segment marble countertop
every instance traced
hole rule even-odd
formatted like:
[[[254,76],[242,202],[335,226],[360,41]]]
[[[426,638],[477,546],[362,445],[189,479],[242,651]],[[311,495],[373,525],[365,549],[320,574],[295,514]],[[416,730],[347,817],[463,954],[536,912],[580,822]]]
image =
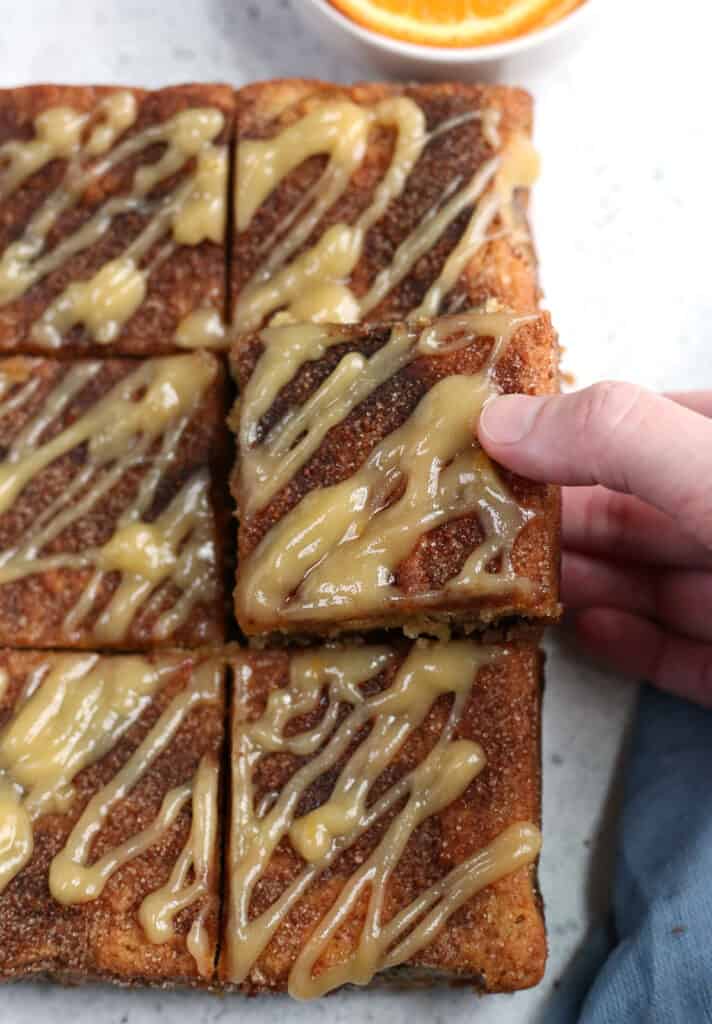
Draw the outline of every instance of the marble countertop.
[[[675,22],[688,28],[677,33],[648,0],[591,0],[602,8],[589,36],[554,61],[503,70],[507,79],[529,87],[537,98],[537,142],[544,161],[533,212],[547,299],[566,350],[564,364],[580,386],[600,378],[627,378],[653,388],[684,389],[712,384],[712,322],[707,221],[712,130],[699,77],[712,23],[712,12],[697,0],[677,0]],[[479,1000],[469,992],[444,990],[406,994],[347,993],[316,1004],[172,993],[114,990],[100,986],[68,991],[37,984],[9,987],[0,998],[0,1024],[43,1024],[60,1016],[78,1024],[143,1024],[163,1020],[208,1024],[233,1016],[243,1024],[264,1024],[278,1013],[283,1024],[328,1020],[333,1024],[386,1019],[392,1024],[476,1020],[478,1024],[532,1024],[546,1021],[546,1000],[593,921],[605,913],[622,749],[636,694],[630,685],[585,661],[563,631],[550,639],[544,727],[544,851],[540,868],[551,946],[546,980],[534,991]],[[153,86],[188,80],[225,80],[233,83],[284,75],[315,76],[343,81],[378,77],[378,69],[330,55],[300,19],[300,0],[205,0],[171,4],[147,0],[38,0],[17,4],[1,0],[0,85],[41,81],[116,82]]]

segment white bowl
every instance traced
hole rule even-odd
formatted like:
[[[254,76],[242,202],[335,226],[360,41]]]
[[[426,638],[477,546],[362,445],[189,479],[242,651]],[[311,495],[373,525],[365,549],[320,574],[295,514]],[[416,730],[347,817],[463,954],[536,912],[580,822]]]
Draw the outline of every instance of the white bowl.
[[[532,56],[540,63],[568,51],[590,22],[592,10],[597,10],[604,0],[587,0],[572,12],[546,28],[499,43],[473,47],[451,48],[426,46],[403,41],[371,31],[342,14],[327,0],[300,0],[298,8],[330,47],[351,58],[369,61],[397,77],[428,79],[456,78],[461,80],[497,78],[505,66],[516,71],[531,65]]]

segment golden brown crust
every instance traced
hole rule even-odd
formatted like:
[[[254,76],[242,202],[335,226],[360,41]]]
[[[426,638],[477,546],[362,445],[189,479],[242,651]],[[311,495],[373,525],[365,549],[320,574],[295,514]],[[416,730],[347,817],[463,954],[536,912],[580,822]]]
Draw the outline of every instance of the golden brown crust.
[[[540,720],[542,656],[533,646],[512,646],[509,656],[480,671],[454,738],[479,742],[487,759],[486,767],[457,800],[416,828],[387,886],[385,921],[516,821],[540,822]],[[523,867],[480,892],[452,916],[430,945],[394,972],[430,973],[433,978],[473,983],[486,992],[512,991],[534,985],[542,978],[546,956],[546,940],[541,903],[536,882],[536,866]],[[370,829],[310,887],[276,933],[241,988],[248,993],[285,990],[290,969],[317,920],[328,910],[352,873],[362,864],[382,833],[383,825]],[[271,691],[288,685],[291,651],[253,651],[240,654],[235,663],[249,666],[250,672],[236,674],[243,684],[235,694],[232,728],[233,752],[238,748],[240,730],[261,716]],[[452,698],[441,698],[415,733],[411,735],[376,784],[380,794],[425,757],[446,720]],[[251,919],[267,909],[305,864],[286,839],[279,846],[256,889],[250,909]],[[252,775],[255,807],[267,793],[279,793],[304,760],[291,754],[262,752]],[[356,939],[359,910],[354,910],[354,920],[332,939],[317,968],[343,960]],[[299,815],[321,805],[331,794],[338,773],[332,771],[316,780],[300,802]],[[408,652],[408,644],[396,645],[397,660],[378,677],[378,688],[386,688]],[[311,729],[326,711],[325,693],[317,711],[300,719],[299,731]],[[229,968],[224,941],[219,972],[222,983],[229,983]],[[226,900],[230,899],[228,872]]]
[[[154,632],[161,614],[175,605],[181,593],[170,580],[160,584],[160,598],[142,602],[123,637],[103,646],[130,649],[164,646],[196,647],[206,643],[219,644],[225,640],[226,617],[224,540],[229,514],[224,486],[230,444],[224,426],[227,386],[225,371],[216,357],[203,353],[196,357],[209,362],[215,376],[174,448],[146,519],[153,522],[197,472],[208,468],[211,475],[212,537],[215,548],[214,599],[196,602],[187,620],[171,635],[161,639]],[[93,568],[60,568],[41,572],[0,584],[0,643],[21,647],[93,647],[92,629],[122,581],[120,572],[104,572],[90,611],[70,636],[62,624],[93,576]],[[133,465],[110,490],[36,555],[64,555],[103,545],[111,538],[118,520],[133,501],[141,481],[151,469],[161,444],[160,437],[140,465]],[[22,540],[28,529],[77,476],[87,459],[87,445],[81,443],[35,474],[10,507],[0,515],[0,552],[11,550]],[[0,360],[0,377],[17,382],[6,396],[10,401],[30,378],[39,382],[27,401],[0,417],[0,467],[12,442],[42,406],[47,397],[71,369],[83,364],[28,357]],[[43,442],[53,438],[95,405],[116,383],[131,374],[139,364],[126,358],[96,362],[98,371],[40,437]]]
[[[82,324],[68,331],[56,354],[62,357],[101,353],[140,355],[154,355],[177,350],[174,335],[179,322],[192,311],[208,305],[225,315],[225,245],[205,241],[193,246],[179,246],[151,273],[144,301],[110,345],[97,345]],[[39,280],[22,297],[0,306],[0,353],[47,353],[31,336],[31,328],[51,302],[72,282],[88,280],[103,264],[122,255],[128,244],[141,232],[151,218],[137,210],[117,216],[97,243],[65,260],[59,268]],[[28,140],[34,137],[33,120],[40,113],[56,106],[68,106],[80,112],[91,112],[102,98],[118,90],[114,87],[36,85],[0,91],[0,145],[11,140]],[[161,124],[180,110],[197,107],[214,106],[224,114],[225,124],[215,143],[228,144],[233,136],[234,91],[223,84],[184,84],[153,91],[130,88],[139,105],[136,122],[120,139],[127,139],[151,125]],[[78,204],[59,217],[47,239],[50,250],[82,226],[108,199],[130,193],[134,171],[142,164],[158,160],[165,146],[157,144],[123,161],[91,183]],[[0,203],[0,253],[20,237],[32,215],[62,181],[68,162],[57,159],[43,167]],[[194,169],[193,159],[180,172],[158,185],[151,193],[151,198],[163,197]],[[166,240],[159,240],[145,258],[148,265]]]
[[[558,602],[560,490],[516,477],[499,466],[498,470],[518,505],[535,513],[519,534],[513,547],[513,566],[517,574],[533,582],[530,589],[467,597],[458,601],[445,594],[426,608],[408,602],[408,597],[439,589],[460,571],[466,559],[484,539],[476,517],[462,517],[425,534],[398,569],[398,584],[403,594],[395,614],[367,620],[340,619],[336,609],[328,621],[310,622],[306,617],[286,622],[276,617],[271,629],[324,633],[411,625],[414,620],[453,622],[471,628],[514,615],[553,621],[561,614]],[[232,477],[232,489],[239,512],[238,559],[245,560],[268,532],[313,489],[328,487],[351,476],[381,440],[405,422],[425,393],[440,379],[453,374],[477,374],[492,348],[493,338],[479,337],[466,347],[438,357],[420,357],[394,375],[327,433],[317,451],[264,508],[251,515],[245,511],[247,495],[241,492],[239,460]],[[504,393],[546,394],[558,389],[558,341],[547,314],[519,327],[493,372],[495,384]],[[264,434],[291,408],[302,406],[348,351],[370,356],[389,340],[390,326],[334,327],[328,330],[344,338],[342,343],[330,345],[322,359],[304,364],[291,382],[284,387],[261,424]],[[231,364],[240,388],[244,388],[256,366],[262,346],[258,334],[241,337],[231,351]],[[246,633],[269,632],[268,628],[261,629],[243,618],[239,623]],[[239,420],[239,401],[231,420]]]
[[[182,810],[175,823],[154,846],[115,873],[99,898],[86,904],[65,907],[53,899],[48,888],[49,864],[63,846],[91,796],[114,777],[176,694],[183,690],[206,655],[168,652],[147,655],[156,666],[176,663],[162,688],[107,756],[78,774],[74,782],[76,796],[66,814],[44,814],[34,825],[35,844],[32,859],[0,895],[0,980],[6,981],[40,973],[83,981],[95,976],[126,983],[169,984],[203,984],[195,961],[186,948],[186,935],[199,912],[207,905],[206,924],[212,949],[217,950],[219,915],[218,868],[216,848],[210,895],[178,914],[175,924],[176,937],[171,944],[151,945],[136,918],[144,897],[165,883],[189,835],[191,819],[190,804]],[[156,760],[108,819],[91,846],[92,861],[149,825],[154,819],[166,792],[191,780],[204,754],[222,760],[225,697],[224,684],[218,702],[194,705],[167,749]],[[5,725],[33,669],[57,656],[47,652],[0,650],[0,667],[9,678],[0,703],[0,730]]]
[[[500,150],[516,135],[532,133],[532,99],[526,91],[503,86],[455,83],[405,86],[367,83],[344,87],[317,81],[294,79],[256,83],[237,92],[237,140],[270,138],[297,120],[323,99],[342,98],[367,106],[389,96],[403,95],[415,101],[425,115],[429,132],[454,116],[487,110],[499,112]],[[434,138],[425,149],[401,194],[367,235],[364,252],[348,284],[356,296],[363,296],[379,271],[391,262],[396,248],[457,183],[467,182],[494,152],[480,120],[471,120]],[[460,310],[494,298],[520,311],[536,307],[539,297],[535,254],[526,220],[527,192],[522,189],[517,194],[518,230],[489,242],[476,253],[455,288],[448,294],[439,313]],[[264,258],[264,245],[321,174],[326,157],[312,157],[287,176],[260,207],[246,230],[235,233],[231,277],[231,293],[233,306]],[[471,218],[472,206],[464,209],[429,252],[420,258],[409,274],[368,314],[369,322],[399,320],[418,307]],[[372,131],[366,156],[341,197],[334,203],[303,248],[313,245],[329,226],[342,222],[351,224],[373,198],[373,192],[388,166],[393,146],[393,131],[383,128]],[[490,231],[496,236],[504,225],[498,216]]]
[[[503,594],[426,611],[403,604],[397,617],[332,624],[300,622],[289,628],[320,633],[402,626],[436,631],[442,621],[498,639],[505,625],[517,649],[507,661],[483,671],[456,735],[482,744],[488,767],[455,803],[420,826],[409,843],[386,897],[389,915],[516,820],[540,821],[540,705],[542,656],[534,649],[542,623],[558,617],[559,493],[497,469],[520,504],[537,512],[516,540],[513,568],[536,584],[515,603]],[[77,776],[77,798],[67,813],[44,815],[36,823],[33,859],[0,896],[0,982],[40,975],[71,984],[102,978],[123,985],[230,987],[226,959],[214,977],[201,979],[185,941],[200,906],[180,912],[175,943],[151,946],[136,918],[144,896],[164,884],[189,834],[189,805],[160,842],[114,875],[97,901],[65,908],[48,893],[48,870],[91,795],[117,772],[204,656],[180,651],[175,674],[109,755]],[[0,357],[0,375],[39,382],[29,405],[0,415],[0,470],[9,446],[56,381],[82,356],[101,356],[101,371],[65,410],[58,426],[67,425],[139,363],[105,356],[149,356],[176,351],[175,328],[189,312],[210,305],[226,316],[264,258],[264,244],[321,174],[327,157],[313,157],[288,175],[260,207],[247,230],[231,232],[231,242],[180,246],[151,273],[147,297],[113,343],[99,346],[83,326],[72,328],[51,360],[31,336],[32,325],[69,283],[86,280],[138,236],[149,218],[138,210],[118,216],[101,239],[34,284],[21,298],[0,306]],[[270,138],[327,96],[367,105],[389,96],[407,95],[423,110],[429,132],[456,115],[491,109],[499,113],[497,148],[479,120],[468,121],[430,141],[403,191],[369,233],[349,286],[359,298],[424,216],[515,136],[532,134],[532,100],[526,92],[501,86],[360,84],[349,87],[289,78],[254,84],[236,91],[225,85],[185,84],[151,92],[131,88],[140,112],[126,138],[189,107],[213,106],[225,113],[225,125],[216,142]],[[535,866],[522,868],[486,889],[453,915],[431,945],[405,965],[376,977],[375,984],[466,982],[487,991],[513,991],[539,982],[547,950]],[[164,641],[154,635],[156,620],[180,595],[169,583],[161,601],[141,609],[117,649],[143,650],[155,663],[175,655],[154,650],[160,644],[192,648],[225,642],[224,577],[229,563],[227,473],[230,442],[223,428],[228,383],[220,370],[176,446],[148,518],[157,516],[198,468],[210,466],[217,597],[195,607],[186,624]],[[330,432],[308,465],[256,515],[243,515],[238,538],[242,558],[311,488],[328,486],[350,475],[385,434],[402,424],[425,392],[444,374],[478,372],[490,349],[488,338],[438,361],[422,357],[400,372]],[[69,642],[61,624],[92,576],[88,570],[57,569],[0,586],[0,646],[93,648],[91,628],[117,588],[118,574],[105,572],[80,636]],[[285,387],[261,424],[264,432],[289,408],[300,406],[347,351],[371,355],[386,341],[388,324],[417,308],[471,219],[472,206],[463,211],[399,284],[367,315],[371,326],[342,329],[344,338]],[[538,308],[536,256],[526,220],[527,190],[516,190],[511,231],[496,217],[488,240],[473,256],[440,311],[458,311],[494,299],[520,312]],[[203,753],[221,757],[225,741],[225,692],[220,703],[194,708],[171,745],[111,817],[92,848],[92,859],[152,822],[167,790],[191,778]],[[307,892],[241,987],[246,994],[284,991],[289,970],[308,935],[380,833],[375,829],[365,835]],[[398,583],[405,596],[443,586],[483,538],[477,520],[464,517],[426,535],[399,568]],[[520,328],[494,375],[503,392],[545,393],[558,387],[558,347],[547,316]],[[54,106],[89,112],[117,87],[38,85],[0,91],[0,143],[34,138],[33,118]],[[79,446],[38,475],[0,519],[0,558],[80,470],[86,454]],[[303,252],[333,223],[352,223],[370,203],[392,155],[394,132],[381,126],[371,132],[367,153],[345,192],[318,224]],[[106,542],[148,467],[133,468],[90,513],[62,532],[45,553],[74,552]],[[271,690],[287,685],[291,650],[234,653],[234,662],[252,666],[252,683],[238,689],[233,706],[233,744],[242,724],[258,717]],[[126,194],[138,166],[161,158],[158,144],[104,174],[52,228],[50,249],[77,230],[109,198]],[[0,203],[0,254],[18,239],[31,217],[62,180],[67,161],[53,160]],[[0,732],[32,668],[53,654],[0,649],[0,667],[9,681],[0,691]],[[379,783],[386,786],[425,756],[443,722],[450,698],[443,698]],[[304,863],[285,840],[256,890],[251,912],[262,912]],[[264,755],[255,773],[257,799],[284,786],[299,764],[289,754]],[[220,904],[230,881],[215,861],[206,922],[213,950],[218,951]],[[243,388],[254,369],[261,343],[255,334],[238,341],[231,355],[235,377]],[[323,776],[309,790],[303,810],[321,804],[330,794],[334,778]],[[356,936],[353,927],[332,943],[322,964],[338,961]],[[193,168],[193,162],[153,190],[152,197],[167,195]],[[411,643],[391,638],[401,663]],[[231,483],[237,504],[244,504],[236,473]]]

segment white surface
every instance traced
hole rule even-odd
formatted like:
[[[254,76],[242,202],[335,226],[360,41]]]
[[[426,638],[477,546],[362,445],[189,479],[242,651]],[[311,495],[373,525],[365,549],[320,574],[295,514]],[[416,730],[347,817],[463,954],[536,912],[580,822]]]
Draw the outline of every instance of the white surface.
[[[708,41],[712,18],[700,0],[679,0],[673,5],[652,4],[647,0],[597,0],[609,5],[598,32],[553,65],[516,77],[535,92],[538,101],[537,136],[544,163],[534,214],[547,296],[567,351],[564,362],[582,384],[604,377],[629,378],[654,388],[712,386],[712,304],[709,283],[710,176],[712,132],[704,98],[709,96]],[[244,1002],[237,997],[113,991],[99,986],[72,992],[31,984],[0,992],[1,1024],[45,1024],[61,1018],[76,1024],[147,1024],[154,1021],[201,1024],[232,1016],[247,1024],[329,1021],[333,1024],[371,1020],[413,1024],[432,1021],[522,1024],[546,1020],[545,999],[606,898],[608,840],[599,840],[624,729],[634,696],[630,687],[584,662],[562,637],[552,639],[545,707],[545,846],[541,869],[552,952],[545,983],[530,993],[476,1000],[467,992],[338,995],[319,1004],[294,1005],[282,1000]],[[193,79],[222,79],[236,83],[278,75],[305,75],[344,80],[375,77],[371,68],[328,55],[296,14],[300,0],[195,0],[171,3],[134,0],[2,0],[0,42],[0,83],[9,85],[40,81],[122,82],[153,85]],[[685,26],[678,41],[662,14],[663,8]]]
[[[328,46],[338,47],[342,52],[346,48],[360,60],[372,61],[392,74],[413,77],[424,74],[425,67],[429,77],[447,80],[455,75],[473,81],[484,71],[490,76],[495,73],[502,60],[523,56],[531,57],[531,51],[537,50],[537,61],[544,60],[568,44],[570,34],[583,32],[601,6],[601,0],[589,0],[569,14],[547,27],[509,40],[484,46],[451,48],[420,45],[397,39],[369,30],[343,14],[328,0],[301,0],[305,15]]]

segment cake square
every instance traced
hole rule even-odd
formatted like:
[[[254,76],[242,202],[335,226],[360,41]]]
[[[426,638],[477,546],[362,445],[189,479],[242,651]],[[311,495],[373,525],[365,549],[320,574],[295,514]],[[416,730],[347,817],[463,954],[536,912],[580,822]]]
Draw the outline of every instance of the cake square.
[[[232,790],[227,869],[227,911],[220,966],[221,981],[250,993],[288,990],[293,997],[312,998],[345,984],[467,982],[489,992],[511,991],[536,984],[544,973],[546,937],[535,872],[540,840],[540,708],[542,655],[532,646],[421,642],[380,645],[329,645],[298,649],[246,651],[235,657],[235,696],[232,727]]]
[[[0,90],[0,352],[18,354],[90,355],[100,351],[114,354],[159,355],[184,347],[225,345],[225,243],[229,150],[234,128],[234,91],[226,85],[188,84],[152,91],[131,88],[40,85]]]
[[[230,356],[242,395],[231,419],[238,438],[238,459],[232,483],[239,516],[236,615],[244,633],[333,633],[393,627],[439,635],[444,624],[472,630],[517,617],[542,623],[558,618],[559,490],[515,477],[489,460],[476,441],[476,422],[486,398],[501,392],[546,393],[557,389],[558,344],[547,315],[520,315],[500,310],[456,315],[428,322],[354,326],[307,324],[265,328],[238,341]]]
[[[225,428],[226,375],[219,358],[204,351],[149,360],[114,359],[65,362],[29,356],[0,359],[0,645],[134,650],[158,646],[196,646],[222,643],[225,633],[224,556],[222,540],[229,517],[225,484],[228,438]]]
[[[535,256],[526,217],[528,190],[537,175],[538,161],[531,142],[532,99],[525,91],[496,85],[440,84],[417,85],[365,84],[347,87],[306,80],[280,80],[254,84],[238,91],[235,222],[231,275],[232,317],[236,331],[245,333],[271,322],[316,320],[324,322],[384,321],[433,316],[469,308],[492,298],[519,310],[535,308],[539,297]]]
[[[0,856],[0,979],[10,980],[40,973],[73,983],[95,977],[135,984],[205,984],[213,978],[218,937],[221,761],[224,741],[225,663],[223,656],[167,651],[144,656],[4,650],[0,654],[0,818],[4,824]]]

